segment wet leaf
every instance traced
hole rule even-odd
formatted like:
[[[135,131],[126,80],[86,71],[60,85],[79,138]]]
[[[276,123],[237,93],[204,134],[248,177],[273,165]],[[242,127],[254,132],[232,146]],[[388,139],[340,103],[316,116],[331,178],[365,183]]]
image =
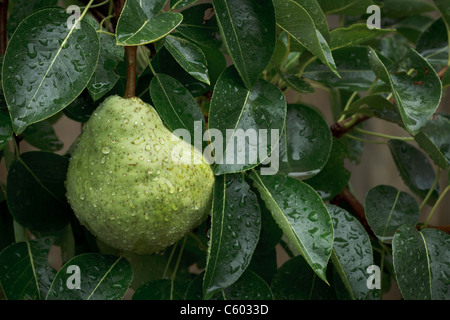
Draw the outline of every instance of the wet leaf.
[[[168,35],[165,40],[165,46],[179,64],[191,75],[195,78],[209,85],[210,83],[208,74],[207,63],[206,58],[202,50],[194,44],[187,40],[176,36]]]
[[[448,276],[450,272],[449,254],[450,250],[450,236],[439,230],[426,229],[420,232],[413,227],[408,225],[403,225],[394,236],[392,245],[393,251],[393,261],[397,282],[404,299],[409,300],[448,300],[450,297],[450,286]]]
[[[23,133],[24,139],[33,146],[43,151],[56,151],[61,150],[63,146],[63,142],[60,141],[56,135],[52,125],[48,120],[44,120],[33,124],[27,127]]]
[[[379,58],[375,51],[369,49],[369,59],[375,74],[387,84],[390,85],[394,98],[406,130],[412,135],[416,134],[424,127],[428,120],[434,113],[440,104],[442,92],[442,88],[440,80],[433,68],[422,56],[412,49],[410,49],[407,56],[408,64],[408,68],[414,69],[413,74],[409,71],[405,72],[389,73],[382,61]]]
[[[195,145],[195,137],[199,135],[201,139],[200,144],[196,146],[199,150],[203,150],[201,143],[203,142],[203,133],[205,129],[205,124],[203,115],[198,104],[192,95],[179,81],[172,77],[161,73],[157,73],[150,83],[150,93],[156,109],[163,120],[168,127],[177,134],[177,130],[185,130],[190,134],[186,138],[183,134],[183,139],[190,139],[190,141],[184,140],[188,143]]]
[[[353,46],[364,43],[388,33],[396,31],[395,30],[385,29],[369,29],[366,24],[354,24],[349,27],[345,28],[337,28],[332,31],[330,35],[330,46],[331,50],[335,50],[340,48],[349,46]]]
[[[64,183],[68,165],[68,158],[52,153],[37,151],[22,153],[20,158],[11,165],[7,179],[7,186],[6,190],[8,205],[12,215],[20,224],[34,231],[45,232],[50,232],[60,230],[68,223],[71,212],[70,208],[66,200]]]
[[[442,169],[447,169],[450,165],[450,119],[438,114],[427,122],[427,123],[420,133],[414,137],[420,148],[422,148],[427,153],[437,166],[438,166]]]
[[[296,249],[300,251],[308,263],[318,276],[326,282],[325,270],[332,251],[333,237],[333,228],[330,216],[326,208],[319,195],[310,187],[306,184],[296,179],[283,175],[260,175],[252,170],[250,176],[259,192],[267,207],[271,212],[275,220]]]
[[[144,2],[142,3],[135,0],[127,0],[117,23],[116,34],[117,44],[122,46],[141,45],[155,42],[163,38],[167,35],[179,25],[183,19],[183,15],[176,12],[164,12],[158,15],[148,8],[146,4],[152,4],[152,2]]]
[[[271,289],[276,300],[336,300],[337,298],[333,288],[318,279],[316,274],[311,269],[308,264],[302,256],[296,256],[283,264],[273,278],[271,285]]]
[[[213,0],[215,13],[222,36],[224,42],[228,52],[245,85],[248,89],[252,89],[259,76],[270,62],[274,50],[276,39],[275,11],[271,1],[239,0]]]
[[[278,25],[294,39],[307,49],[334,73],[339,76],[331,51],[323,35],[317,30],[313,20],[306,10],[298,3],[292,0],[274,0],[274,4],[276,13],[276,20]]]
[[[309,106],[301,104],[290,104],[288,108],[286,119],[286,128],[280,140],[280,171],[296,178],[308,178],[318,173],[326,164],[331,150],[332,144],[331,132],[327,123],[320,112]]]
[[[259,79],[251,90],[247,89],[241,80],[238,73],[233,66],[229,66],[222,74],[216,84],[211,102],[209,117],[209,127],[213,144],[211,148],[216,152],[214,156],[215,162],[214,171],[216,175],[227,173],[240,172],[255,167],[268,158],[277,147],[282,131],[286,114],[286,101],[282,92],[275,86],[263,80]]]
[[[87,253],[76,256],[65,264],[57,273],[47,295],[46,300],[115,300],[122,299],[128,289],[132,279],[132,270],[130,265],[125,258],[111,255],[94,253]],[[80,280],[80,289],[70,289],[67,285],[72,285],[76,286],[76,277],[78,269]]]
[[[241,175],[237,174],[230,175],[226,174],[216,178],[214,190],[214,196],[210,237],[209,254],[204,279],[204,295],[205,299],[211,298],[216,292],[229,286],[235,282],[244,272],[248,266],[259,239],[259,235],[261,227],[261,216],[260,209],[256,195],[250,190],[250,186],[243,180]]]
[[[116,41],[113,36],[103,33],[99,33],[100,43],[100,53],[98,63],[94,73],[88,84],[87,88],[94,101],[97,101],[110,91],[116,84],[120,77],[116,72],[115,69],[120,61],[124,58],[125,53],[123,47],[116,45]]]
[[[421,151],[412,145],[404,141],[398,140],[390,140],[388,143],[390,151],[401,177],[410,190],[422,199],[426,197],[434,182],[436,176],[429,160]],[[437,185],[434,191],[433,191],[428,204],[432,204],[437,200],[439,189]]]
[[[19,242],[11,245],[4,249],[0,254],[0,284],[8,300],[39,300],[44,299],[49,289],[54,276],[57,273],[48,265],[48,256],[50,248],[53,242],[52,238],[41,238],[36,240],[32,240],[28,242]]]
[[[332,259],[335,269],[340,276],[348,291],[352,299],[365,299],[369,292],[366,281],[367,277],[367,268],[373,264],[373,259],[372,248],[369,236],[359,221],[353,216],[345,210],[332,205],[327,205],[327,208],[333,221],[333,227],[335,234],[333,246],[333,252]]]
[[[416,225],[419,219],[420,212],[418,203],[410,194],[398,190],[391,186],[381,185],[373,188],[367,193],[364,204],[364,207],[368,223],[375,234],[381,241],[390,243],[397,229],[403,224]]]
[[[315,189],[320,195],[324,201],[331,199],[342,191],[346,186],[350,178],[351,173],[344,167],[344,160],[349,157],[346,145],[341,141],[337,139],[333,139],[332,149],[327,162],[323,169],[316,175],[310,179],[306,180],[305,182]]]
[[[13,121],[13,127],[16,134],[21,134],[28,125],[48,118],[64,108],[78,96],[86,86],[95,70],[99,53],[99,40],[94,28],[84,20],[79,23],[81,29],[77,29],[75,24],[69,29],[66,24],[69,16],[63,9],[50,8],[41,10],[27,17],[17,28],[8,45],[5,55],[2,73],[2,80],[5,98]]]

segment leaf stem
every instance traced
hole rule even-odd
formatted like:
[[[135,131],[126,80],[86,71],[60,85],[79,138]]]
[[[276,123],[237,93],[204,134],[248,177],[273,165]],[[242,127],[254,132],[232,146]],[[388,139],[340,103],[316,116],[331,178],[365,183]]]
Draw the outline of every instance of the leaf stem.
[[[130,98],[135,97],[136,83],[136,75],[137,53],[137,46],[126,46],[125,49],[127,61],[127,78],[125,92],[124,97],[126,98]]]
[[[178,241],[173,247],[170,254],[169,258],[163,273],[162,278],[163,279],[165,278],[169,267],[173,257],[175,251],[178,244]]]
[[[181,246],[179,254],[177,259],[176,264],[171,277],[171,287],[170,296],[170,300],[173,300],[173,295],[174,281],[176,277],[176,275],[181,259],[184,249],[186,243],[187,237],[185,236],[183,240],[182,246]]]
[[[345,113],[348,109],[356,96],[357,96],[358,92],[356,90],[351,96],[347,102],[343,111],[343,113],[338,121],[340,122],[341,121],[345,120]]]
[[[90,8],[95,8],[100,7],[110,2],[110,0],[106,0],[102,2],[94,5],[89,6],[89,4],[86,6],[80,7],[81,9]]]
[[[434,181],[432,186],[421,204],[419,207],[420,212],[424,207],[428,201],[432,194],[436,186],[437,185],[440,178],[441,172],[442,172],[441,168],[438,168],[436,175],[436,177]]]
[[[370,140],[354,136],[348,133],[344,135],[351,139],[368,143],[377,144],[388,144],[384,141],[380,141]]]
[[[358,132],[367,135],[384,138],[387,139],[392,139],[406,141],[412,141],[415,139],[412,137],[401,137],[384,134],[370,131],[355,127],[353,130],[356,132]]]
[[[441,194],[433,207],[426,220],[424,224],[423,223],[423,228],[426,228],[428,225],[433,216],[437,209],[440,203],[443,199],[445,197],[446,193],[450,191],[450,185],[448,186],[447,186]]]

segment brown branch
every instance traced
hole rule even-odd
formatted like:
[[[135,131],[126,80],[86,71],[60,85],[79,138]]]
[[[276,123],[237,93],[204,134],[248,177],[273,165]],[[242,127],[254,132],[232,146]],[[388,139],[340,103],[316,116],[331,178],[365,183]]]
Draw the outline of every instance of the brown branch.
[[[127,76],[126,87],[124,97],[127,98],[135,97],[136,81],[136,75],[137,53],[137,46],[127,46],[125,47],[127,62]]]
[[[442,80],[444,76],[444,75],[448,69],[448,66],[446,66],[438,73],[438,77]]]
[[[5,54],[7,46],[8,41],[7,34],[7,22],[8,4],[8,0],[0,0],[0,54],[3,56]]]
[[[127,61],[127,79],[125,92],[124,97],[127,98],[135,97],[136,83],[136,77],[137,55],[137,46],[125,46],[126,57]],[[114,0],[114,10],[116,18],[116,23],[119,18],[122,12],[123,8],[125,4],[125,0]]]
[[[357,125],[369,119],[370,119],[370,116],[360,114],[351,126],[346,126],[351,120],[352,122],[352,118],[348,118],[340,122],[337,122],[330,127],[333,137],[338,138],[342,137],[345,134],[350,131]]]

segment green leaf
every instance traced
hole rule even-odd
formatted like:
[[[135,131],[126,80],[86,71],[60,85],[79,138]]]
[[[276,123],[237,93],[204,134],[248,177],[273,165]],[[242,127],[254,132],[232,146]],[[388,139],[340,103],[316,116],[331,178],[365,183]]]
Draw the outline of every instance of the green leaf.
[[[354,46],[360,44],[365,43],[371,40],[379,37],[388,33],[395,31],[390,29],[369,29],[366,24],[354,24],[349,27],[345,28],[337,28],[332,31],[330,35],[330,46],[331,50],[334,50],[349,46]]]
[[[198,2],[200,0],[176,0],[172,2],[174,3],[172,4],[171,2],[171,8],[174,9],[181,9],[188,6],[192,5]]]
[[[388,121],[393,122],[399,125],[402,125],[401,117],[394,105],[388,100],[384,97],[380,95],[376,94],[371,94],[364,97],[353,102],[349,107],[345,113],[348,114],[365,113],[372,114],[381,119]],[[365,108],[366,105],[369,108]]]
[[[232,175],[223,175],[216,178],[214,190],[214,196],[210,237],[209,253],[204,278],[204,295],[205,299],[211,298],[216,292],[229,286],[235,282],[244,272],[249,264],[254,251],[258,242],[261,225],[261,215],[257,197],[246,182],[239,173]]]
[[[450,236],[440,230],[427,228],[421,231],[422,234],[425,241],[429,258],[429,263],[431,271],[431,277],[432,299],[435,300],[450,300],[450,284],[448,278],[450,271]]]
[[[217,23],[216,15],[213,15],[214,11],[211,3],[202,3],[183,10],[183,20],[179,27],[175,30],[180,34],[197,44],[212,48],[219,49],[221,46],[221,42],[217,37],[219,30]]]
[[[248,269],[247,269],[238,280],[228,287],[217,293],[213,296],[211,300],[272,300],[273,298],[270,288],[264,280],[254,272]],[[187,289],[185,296],[186,300],[202,300],[202,293],[204,274],[203,272],[192,280]]]
[[[316,274],[311,270],[306,261],[302,256],[296,256],[286,262],[282,265],[274,276],[271,285],[271,289],[273,293],[274,299],[279,300],[336,300],[337,298],[333,288],[322,281],[319,281]]]
[[[64,183],[68,165],[68,158],[51,153],[36,151],[22,153],[19,158],[11,165],[7,179],[7,196],[8,206],[13,217],[22,225],[34,231],[45,232],[50,232],[59,230],[66,226],[69,221],[69,216],[71,211],[65,197],[65,188]]]
[[[435,9],[428,1],[420,0],[391,0],[382,2],[384,5],[382,9],[382,15],[391,18],[397,18],[421,14],[428,12],[435,11]]]
[[[437,166],[438,166],[442,169],[447,169],[450,165],[450,119],[447,118],[439,114],[430,119],[422,130],[414,137],[420,148],[422,148],[427,153]]]
[[[311,17],[314,22],[316,29],[322,34],[324,38],[328,41],[330,35],[330,31],[326,17],[319,4],[316,0],[292,0],[297,3],[305,9]]]
[[[319,195],[310,187],[306,184],[296,179],[282,175],[260,175],[252,170],[250,176],[259,192],[267,207],[271,212],[275,220],[284,233],[295,247],[300,251],[310,266],[321,279],[327,282],[325,272],[332,251],[333,241],[333,228],[330,216],[326,208]]]
[[[284,81],[287,86],[291,88],[300,93],[305,93],[307,94],[314,93],[315,89],[308,82],[301,78],[300,78],[293,74],[286,73],[280,72],[282,80]]]
[[[274,50],[276,39],[276,35],[275,12],[271,1],[243,0],[213,0],[214,9],[222,36],[228,52],[245,85],[248,89],[252,89],[259,76],[270,62]]]
[[[56,0],[37,0],[33,1],[23,0],[17,0],[9,2],[8,8],[9,12],[9,16],[7,22],[7,27],[8,35],[11,36],[14,32],[17,27],[20,23],[23,20],[32,13],[42,8],[56,6],[58,1]]]
[[[64,114],[69,118],[75,121],[79,122],[83,122],[83,123],[88,121],[91,115],[98,106],[102,100],[95,102],[90,94],[88,90],[84,90],[78,97],[63,110]]]
[[[326,205],[333,221],[333,226],[335,234],[334,238],[332,259],[336,270],[339,274],[348,291],[352,299],[365,299],[369,292],[365,279],[367,276],[367,268],[373,264],[373,259],[372,248],[369,236],[359,221],[353,216],[345,210],[333,205]]]
[[[432,65],[440,69],[448,64],[449,58],[449,38],[447,35],[447,28],[444,20],[441,18],[435,21],[425,30],[421,33],[416,43],[416,50]]]
[[[250,270],[246,270],[238,280],[234,284],[223,290],[223,296],[225,300],[272,300],[273,298],[270,288],[264,280],[254,272]]]
[[[185,39],[179,37],[168,35],[165,40],[165,44],[164,44],[166,48],[183,68],[191,75],[195,78],[209,85],[210,83],[208,73],[206,57],[201,49],[191,42]]]
[[[307,49],[314,55],[335,74],[339,76],[331,51],[326,41],[321,33],[317,30],[313,20],[306,10],[298,3],[292,0],[273,0],[276,13],[276,20],[278,25],[284,30],[294,39]]]
[[[390,85],[391,89],[406,130],[413,135],[417,134],[425,125],[428,120],[434,113],[439,106],[441,100],[442,90],[441,82],[434,69],[422,56],[412,49],[410,49],[407,56],[408,62],[408,68],[414,69],[413,73],[399,72],[390,74],[383,63],[379,58],[375,51],[369,49],[369,59],[375,74],[387,84]]]
[[[0,112],[0,150],[3,150],[8,144],[9,139],[11,138],[13,131],[11,120],[9,113],[2,110]]]
[[[203,115],[196,101],[190,92],[176,79],[164,74],[157,73],[150,83],[150,93],[156,109],[167,126],[173,131],[183,129],[189,131],[190,137],[182,137],[192,139],[187,143],[195,144],[195,138],[199,133],[203,138],[203,132],[205,128]],[[203,150],[201,145],[196,148]],[[202,127],[198,128],[199,121]],[[197,133],[198,129],[201,132]]]
[[[327,123],[319,111],[309,106],[301,104],[289,104],[286,119],[286,129],[280,140],[280,171],[296,178],[308,178],[318,173],[326,165],[332,146],[332,139],[330,130]]]
[[[376,76],[373,72],[368,57],[367,47],[355,46],[353,47],[346,47],[333,51],[333,54],[337,68],[339,71],[340,77],[337,76],[322,64],[316,61],[307,66],[303,75],[307,79],[311,79],[324,84],[330,87],[352,91],[368,91],[376,79]]]
[[[179,25],[183,19],[183,15],[176,12],[164,12],[155,16],[148,9],[146,1],[142,6],[142,4],[136,0],[127,0],[117,23],[116,34],[117,44],[123,46],[141,45],[151,43],[161,39],[167,35]]]
[[[115,38],[110,35],[103,33],[99,33],[100,43],[100,53],[97,67],[93,75],[88,84],[87,88],[94,101],[98,100],[110,91],[116,84],[120,77],[115,71],[115,69],[120,61],[124,58],[124,48],[116,44]]]
[[[27,127],[23,133],[24,139],[33,146],[43,151],[56,151],[61,150],[63,146],[63,142],[59,140],[54,131],[52,124],[48,120],[44,120],[33,124]]]
[[[175,279],[172,285],[172,281],[168,279],[161,279],[159,280],[152,281],[138,288],[133,295],[132,300],[184,300],[187,287],[189,283],[188,281]]]
[[[316,175],[310,179],[306,180],[305,182],[315,189],[321,196],[324,201],[329,200],[338,194],[347,186],[351,173],[345,168],[344,163],[345,158],[348,158],[348,151],[345,144],[341,141],[337,139],[333,139],[333,143],[330,155],[329,154],[328,160],[324,168]]]
[[[393,261],[397,282],[404,299],[409,300],[448,300],[450,297],[450,285],[448,279],[450,268],[449,260],[450,236],[438,230],[425,229],[421,233],[413,227],[408,225],[403,225],[398,230],[393,239],[392,247],[393,253]]]
[[[11,245],[4,249],[0,254],[0,284],[8,300],[40,300],[45,297],[49,289],[54,276],[56,272],[48,265],[48,256],[53,240],[47,237],[27,242],[19,242]]]
[[[65,264],[57,273],[45,300],[121,300],[127,291],[132,280],[132,270],[128,261],[124,258],[111,255],[94,253],[87,253],[76,256]],[[67,287],[69,283],[75,286],[76,282],[71,277],[77,272],[69,268],[73,266],[79,267],[80,289],[71,289]]]
[[[268,158],[276,148],[283,128],[286,115],[286,101],[282,92],[275,86],[263,80],[259,79],[251,90],[247,89],[241,80],[238,73],[234,67],[230,65],[222,74],[216,84],[211,102],[209,117],[209,126],[211,135],[216,139],[212,140],[211,148],[216,150],[214,171],[216,175],[243,171],[255,167]],[[216,144],[219,150],[223,150],[222,155],[217,152]],[[220,134],[212,130],[218,130]]]
[[[340,13],[338,14],[357,15],[361,15],[366,14],[367,9],[369,6],[375,4],[370,0],[335,0],[331,1],[327,0],[318,0],[318,2],[322,8],[325,14],[335,14]]]
[[[450,6],[448,0],[433,0],[439,11],[440,12],[445,23],[447,28],[447,31],[448,41],[450,41]],[[450,67],[450,54],[449,56],[448,64]]]
[[[421,151],[412,145],[404,141],[398,140],[390,140],[388,144],[390,151],[401,177],[410,190],[422,199],[426,197],[434,182],[436,176],[429,160]],[[438,199],[438,186],[434,189],[428,203],[431,204]]]
[[[364,207],[368,223],[375,234],[381,241],[390,243],[397,229],[404,224],[416,225],[419,219],[420,211],[417,201],[410,194],[398,190],[391,186],[381,185],[370,189],[365,198]]]
[[[15,242],[14,232],[13,221],[12,217],[7,207],[7,203],[3,200],[0,204],[0,252],[5,248],[11,244]],[[0,194],[2,197],[3,190]]]
[[[5,54],[2,72],[2,81],[5,97],[13,122],[13,127],[16,134],[21,134],[28,125],[48,118],[64,108],[78,96],[88,83],[95,69],[99,53],[99,40],[93,27],[85,21],[75,24],[69,29],[66,25],[69,15],[60,9],[50,8],[41,10],[27,17],[17,28],[9,43]],[[75,28],[80,24],[80,29]]]

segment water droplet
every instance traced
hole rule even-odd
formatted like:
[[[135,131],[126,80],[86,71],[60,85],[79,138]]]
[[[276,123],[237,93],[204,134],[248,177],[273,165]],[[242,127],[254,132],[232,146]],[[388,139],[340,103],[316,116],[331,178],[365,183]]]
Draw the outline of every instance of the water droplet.
[[[106,162],[106,158],[107,157],[103,156],[100,162],[102,163],[100,164],[104,164]]]
[[[110,152],[110,147],[108,146],[106,146],[102,148],[102,152],[103,154],[108,155]]]
[[[146,152],[147,151],[150,151],[151,150],[151,146],[147,144],[145,147]]]
[[[85,200],[85,194],[81,193],[83,194],[80,194],[80,200],[83,200],[81,201]]]
[[[178,187],[177,191],[180,192],[184,191],[183,190],[183,188],[182,187]]]

